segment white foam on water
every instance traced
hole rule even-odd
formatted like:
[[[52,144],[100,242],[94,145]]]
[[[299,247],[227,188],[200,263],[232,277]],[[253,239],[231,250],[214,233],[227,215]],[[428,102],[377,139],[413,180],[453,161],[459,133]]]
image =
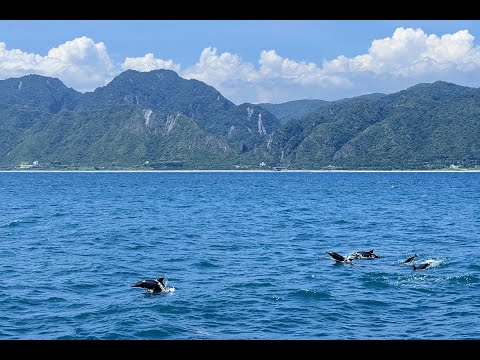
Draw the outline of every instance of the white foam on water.
[[[432,259],[428,259],[422,262],[423,263],[428,263],[430,267],[436,267],[440,265],[440,264],[444,262],[441,260]]]

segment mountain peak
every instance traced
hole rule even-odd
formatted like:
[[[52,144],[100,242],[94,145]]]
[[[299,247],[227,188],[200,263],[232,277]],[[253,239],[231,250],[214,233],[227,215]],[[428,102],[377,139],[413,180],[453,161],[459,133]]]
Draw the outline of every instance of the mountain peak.
[[[166,69],[161,69],[153,70],[145,72],[129,69],[128,69],[115,77],[110,83],[111,84],[117,82],[121,82],[126,80],[129,81],[145,81],[146,79],[163,80],[176,80],[180,78],[180,77],[175,71]]]
[[[26,108],[31,107],[55,113],[63,109],[73,109],[80,97],[80,93],[70,88],[66,87],[60,79],[34,74],[30,74],[17,78],[11,78],[4,80],[0,80],[0,104],[8,105]]]
[[[439,80],[431,83],[419,83],[410,87],[403,91],[406,91],[416,89],[442,89],[442,88],[451,90],[454,89],[469,89],[469,87],[459,85],[450,82]]]
[[[41,75],[35,74],[30,74],[15,78],[11,78],[3,80],[0,80],[0,87],[5,88],[11,87],[21,82],[22,84],[21,86],[17,85],[18,90],[22,90],[26,86],[33,86],[39,88],[43,87],[54,88],[59,88],[75,90],[67,87],[60,79]]]

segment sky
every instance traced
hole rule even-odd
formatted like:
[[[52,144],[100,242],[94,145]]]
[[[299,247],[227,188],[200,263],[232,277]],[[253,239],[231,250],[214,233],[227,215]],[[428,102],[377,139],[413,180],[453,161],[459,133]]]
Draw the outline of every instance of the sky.
[[[91,91],[107,84],[116,76],[126,70],[149,71],[157,69],[170,69],[187,79],[196,79],[213,86],[234,103],[280,103],[293,100],[310,99],[332,100],[372,93],[392,93],[423,82],[446,81],[466,86],[480,87],[480,20],[474,20],[201,20],[0,20],[0,79],[36,74],[60,78],[66,86],[82,92]]]

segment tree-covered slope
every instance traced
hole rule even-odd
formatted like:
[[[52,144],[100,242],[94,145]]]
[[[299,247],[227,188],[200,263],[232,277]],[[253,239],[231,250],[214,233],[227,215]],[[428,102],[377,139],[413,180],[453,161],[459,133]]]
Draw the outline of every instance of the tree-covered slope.
[[[277,162],[288,166],[314,168],[336,167],[345,168],[383,168],[387,169],[420,168],[437,168],[453,164],[465,166],[472,166],[480,164],[479,150],[480,120],[480,90],[443,82],[436,82],[432,84],[419,84],[401,92],[377,98],[373,97],[361,97],[333,102],[322,107],[314,113],[286,124],[274,135],[272,153]]]
[[[62,164],[80,166],[137,166],[146,162],[151,165],[167,162],[182,162],[192,167],[208,167],[226,164],[231,167],[234,162],[256,158],[257,148],[265,148],[275,129],[280,126],[279,121],[266,110],[256,105],[244,104],[237,106],[222,96],[217,90],[199,81],[182,79],[174,71],[158,70],[146,73],[127,71],[119,75],[109,84],[90,93],[82,94],[67,88],[57,79],[35,76],[0,81],[0,125],[0,131],[4,135],[0,141],[0,154],[9,154],[0,160],[1,166],[8,167],[20,163],[35,161],[45,164]],[[168,124],[168,132],[164,133],[156,128],[152,128],[153,124]]]
[[[28,75],[20,78],[12,78],[0,81],[0,110],[10,107],[21,108],[29,110],[36,110],[56,113],[63,109],[73,110],[82,96],[82,94],[70,88],[67,88],[59,79],[37,75]]]
[[[305,99],[303,100],[298,100],[277,104],[266,103],[262,103],[258,104],[258,105],[272,113],[283,124],[292,119],[302,117],[315,111],[322,105],[328,104],[328,101],[321,100],[315,99]]]
[[[15,163],[37,161],[67,166],[125,167],[161,167],[163,163],[176,162],[191,166],[197,163],[205,165],[210,163],[223,164],[229,156],[233,156],[233,151],[227,142],[206,133],[191,119],[180,113],[165,113],[143,112],[135,108],[123,105],[109,110],[99,110],[84,112],[63,112],[55,115],[50,119],[27,130],[22,139],[9,151],[8,161]]]
[[[149,110],[164,112],[179,112],[195,120],[199,127],[208,132],[240,141],[248,140],[252,132],[248,130],[250,118],[247,113],[224,97],[214,88],[198,80],[186,80],[177,75],[173,70],[156,70],[148,72],[140,72],[132,70],[127,70],[112,80],[109,84],[83,96],[76,110],[102,109],[124,104],[134,105],[144,110]],[[266,116],[273,119],[265,124],[266,132],[271,134],[281,123],[267,111],[263,110]],[[232,134],[232,125],[234,130]]]

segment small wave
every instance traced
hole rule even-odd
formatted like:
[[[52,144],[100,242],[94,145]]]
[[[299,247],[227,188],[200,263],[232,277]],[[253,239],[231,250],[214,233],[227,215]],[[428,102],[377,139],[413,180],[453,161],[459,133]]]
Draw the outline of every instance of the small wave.
[[[54,297],[50,297],[45,301],[50,302],[67,302],[67,300],[63,298],[59,297],[52,296]]]
[[[203,330],[194,330],[194,334],[195,334],[201,337],[209,337],[213,336],[213,334],[207,331]]]
[[[92,335],[83,335],[79,336],[71,335],[64,335],[60,336],[53,339],[60,340],[100,340],[100,338],[96,336]]]
[[[275,287],[275,284],[271,282],[267,281],[258,281],[252,280],[252,281],[240,283],[237,283],[229,287],[233,290],[236,289],[241,291],[245,291],[241,289],[249,289],[249,291],[255,289],[259,289],[270,288]]]
[[[141,339],[162,339],[167,338],[170,334],[168,329],[149,329],[151,330],[146,330],[140,331],[135,334],[135,337]]]
[[[473,275],[461,275],[457,276],[453,276],[448,278],[448,282],[450,283],[462,285],[469,285],[476,284],[480,283],[480,280],[477,276]]]
[[[137,250],[142,249],[147,247],[146,245],[137,243],[135,244],[129,244],[124,248],[131,250]]]
[[[16,256],[15,252],[7,250],[3,250],[5,251],[0,252],[0,257],[4,258],[3,257],[7,258]],[[12,266],[11,269],[12,270],[16,270],[16,267]]]
[[[390,306],[390,304],[386,302],[373,299],[361,299],[355,301],[355,305],[362,304],[360,305],[365,305],[368,307],[376,308],[379,307],[386,307]]]
[[[480,271],[480,265],[478,264],[470,264],[470,266],[469,264],[467,268],[470,270],[479,271]]]
[[[296,291],[295,291],[294,295],[300,298],[308,300],[317,300],[329,299],[331,296],[328,292],[324,291],[318,291],[313,289],[305,288],[304,289],[300,289]]]
[[[210,261],[207,260],[203,260],[195,264],[197,266],[201,268],[214,268],[219,267],[219,266]]]
[[[147,230],[148,231],[158,231],[162,229],[156,226],[150,226],[152,227],[148,227]]]
[[[201,238],[201,236],[197,234],[193,233],[188,233],[184,235],[186,236],[185,237],[189,239],[197,239]]]
[[[427,273],[422,271],[415,271],[408,275],[403,275],[391,280],[390,282],[392,285],[404,288],[410,288],[422,291],[426,291],[430,292],[435,283],[437,279],[433,277]]]
[[[362,279],[365,285],[370,288],[377,289],[384,289],[390,287],[391,281],[390,277],[385,274],[378,274],[372,273],[374,274],[365,274]]]
[[[98,287],[98,285],[96,282],[90,283],[80,282],[82,283],[76,283],[69,286],[68,287],[69,289],[79,291],[86,290],[90,290],[94,289]]]
[[[38,222],[35,220],[15,220],[8,223],[6,223],[0,226],[0,228],[4,228],[20,226],[24,224],[29,224]]]

